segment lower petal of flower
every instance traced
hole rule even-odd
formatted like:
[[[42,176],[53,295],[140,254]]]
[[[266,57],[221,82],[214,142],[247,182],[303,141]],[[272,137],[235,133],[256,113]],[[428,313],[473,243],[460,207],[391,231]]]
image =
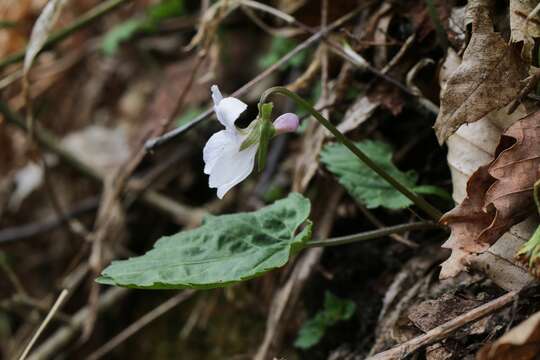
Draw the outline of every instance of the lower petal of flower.
[[[253,170],[254,166],[255,158],[258,146],[254,145],[242,151],[230,152],[224,152],[212,169],[209,180],[209,186],[218,189],[217,196],[221,198],[233,187],[248,177]]]
[[[209,174],[211,173],[213,168],[218,161],[220,157],[227,153],[233,153],[238,151],[237,135],[227,130],[222,130],[214,134],[213,134],[207,142],[203,150],[203,159],[205,163],[204,173]]]

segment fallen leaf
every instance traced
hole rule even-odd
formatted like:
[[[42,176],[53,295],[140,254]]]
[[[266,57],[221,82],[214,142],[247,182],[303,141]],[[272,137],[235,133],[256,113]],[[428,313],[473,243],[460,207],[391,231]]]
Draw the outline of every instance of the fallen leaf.
[[[0,28],[0,58],[4,58],[5,56],[14,52],[25,46],[26,40],[26,36],[20,28],[14,27],[4,27]],[[19,0],[17,1],[4,1],[0,2],[0,18],[5,23],[10,24],[14,24],[22,20],[29,15],[31,8],[31,0]]]
[[[536,112],[520,120],[507,129],[502,136],[495,153],[495,158],[489,165],[481,166],[469,179],[467,183],[467,196],[461,204],[443,216],[440,221],[452,229],[451,237],[442,246],[453,250],[449,259],[442,264],[441,278],[451,277],[466,269],[470,262],[473,255],[484,252],[514,225],[524,220],[531,212],[534,207],[532,195],[533,184],[537,178],[540,164],[540,112]]]
[[[480,0],[470,2],[469,11],[472,18],[473,29],[471,39],[463,55],[463,60],[442,89],[440,111],[434,126],[438,139],[441,144],[463,124],[477,121],[492,111],[502,108],[513,100],[518,94],[521,88],[521,80],[527,76],[525,65],[499,33],[494,32],[487,2]]]
[[[448,152],[447,159],[451,174],[453,187],[453,200],[459,205],[465,198],[468,179],[478,168],[491,162],[501,135],[504,130],[520,119],[526,116],[527,112],[524,105],[520,105],[513,114],[507,115],[507,107],[490,113],[475,123],[463,124],[447,141]],[[521,289],[533,280],[527,272],[514,258],[515,253],[530,236],[536,225],[536,220],[531,218],[514,226],[486,251],[471,259],[471,267],[481,271],[500,287],[509,291]],[[442,88],[452,74],[462,61],[456,52],[449,48],[444,62],[441,67],[439,78]]]
[[[408,317],[411,322],[417,327],[424,332],[426,332],[449,321],[462,314],[483,304],[478,300],[462,298],[452,294],[447,293],[436,299],[426,300],[414,306],[409,310]],[[477,324],[471,324],[459,332],[470,334],[479,334],[485,331],[486,319],[483,319],[481,326]]]
[[[522,58],[530,64],[533,62],[533,53],[535,42],[534,38],[540,38],[540,17],[538,13],[534,14],[528,21],[527,18],[534,8],[539,4],[538,0],[510,0],[510,11],[511,43],[518,43],[522,41],[523,45],[521,53]]]
[[[63,8],[69,0],[50,0],[46,5],[33,26],[29,42],[26,51],[23,67],[23,74],[27,74],[30,69],[35,58],[43,48]]]
[[[466,29],[465,22],[466,10],[467,6],[463,6],[461,7],[456,7],[452,8],[448,21],[448,28],[447,35],[450,42],[456,45],[456,48],[461,48],[466,38]]]
[[[347,111],[342,122],[337,127],[340,132],[345,133],[350,131],[356,128],[361,124],[370,118],[370,117],[380,104],[369,99],[369,97],[365,96],[359,96],[353,104]]]
[[[532,360],[537,359],[540,352],[540,312],[539,311],[524,321],[493,343],[485,345],[477,354],[477,360]]]
[[[104,175],[120,167],[129,157],[131,153],[128,145],[126,132],[122,127],[112,128],[108,128],[97,125],[93,125],[67,135],[62,141],[62,145],[73,154],[99,172]]]
[[[42,166],[33,162],[31,162],[16,172],[14,176],[15,189],[12,193],[9,200],[9,209],[13,212],[17,211],[22,203],[31,193],[42,185],[44,178],[44,171]]]

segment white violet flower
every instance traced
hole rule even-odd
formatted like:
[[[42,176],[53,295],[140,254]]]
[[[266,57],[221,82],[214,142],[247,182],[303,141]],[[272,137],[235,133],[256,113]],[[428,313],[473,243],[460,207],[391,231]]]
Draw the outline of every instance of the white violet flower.
[[[223,98],[217,86],[213,85],[211,89],[215,112],[218,120],[225,128],[210,137],[203,150],[203,159],[205,163],[204,173],[209,175],[209,186],[217,189],[217,195],[220,199],[233,187],[248,177],[253,170],[256,157],[260,142],[260,136],[256,133],[250,137],[250,132],[255,130],[257,124],[253,123],[245,129],[240,129],[235,126],[235,122],[248,106],[238,99],[231,97]],[[298,126],[298,117],[293,114],[282,114],[274,123],[274,134],[281,134],[287,132],[295,131]],[[248,143],[244,143],[249,136]]]

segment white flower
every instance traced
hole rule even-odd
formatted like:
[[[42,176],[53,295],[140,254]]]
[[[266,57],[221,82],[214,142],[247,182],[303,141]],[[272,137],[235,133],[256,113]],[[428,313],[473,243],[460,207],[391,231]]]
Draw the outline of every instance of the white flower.
[[[229,97],[223,98],[217,86],[213,85],[211,89],[215,112],[218,120],[225,128],[210,137],[203,150],[203,159],[205,163],[204,173],[209,175],[209,186],[212,188],[217,188],[217,195],[220,199],[233,187],[248,177],[253,170],[254,166],[255,158],[259,144],[256,142],[247,148],[240,151],[241,145],[247,137],[249,133],[240,130],[235,126],[235,122],[242,112],[246,111],[247,105],[241,101],[233,97]]]

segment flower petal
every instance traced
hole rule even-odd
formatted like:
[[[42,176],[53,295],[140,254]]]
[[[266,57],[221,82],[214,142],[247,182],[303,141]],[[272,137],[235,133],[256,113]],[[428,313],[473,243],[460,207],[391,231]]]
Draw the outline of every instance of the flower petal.
[[[205,163],[204,172],[206,174],[210,174],[212,170],[215,165],[219,160],[222,155],[238,151],[239,147],[237,143],[237,138],[236,134],[228,130],[221,130],[210,137],[205,146],[203,150],[203,159]]]
[[[217,106],[219,103],[223,98],[223,97],[217,85],[212,85],[211,87],[211,91],[212,97],[214,104],[214,106]]]
[[[247,105],[241,101],[233,97],[228,97],[223,99],[214,107],[217,117],[221,124],[225,126],[226,129],[233,131],[237,131],[234,124],[242,112],[246,111]]]
[[[242,151],[238,151],[238,147],[235,152],[228,148],[226,149],[215,163],[212,168],[209,180],[209,186],[218,189],[217,196],[221,198],[233,187],[248,177],[253,170],[258,145],[254,145]]]

